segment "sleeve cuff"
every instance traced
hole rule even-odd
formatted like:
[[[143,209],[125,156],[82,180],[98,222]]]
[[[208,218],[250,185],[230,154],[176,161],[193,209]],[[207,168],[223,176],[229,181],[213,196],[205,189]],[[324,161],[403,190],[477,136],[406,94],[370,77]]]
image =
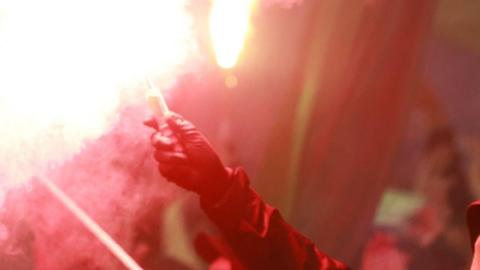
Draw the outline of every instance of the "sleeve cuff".
[[[202,208],[212,221],[217,224],[220,228],[237,227],[244,215],[248,204],[248,199],[249,181],[243,169],[239,168],[232,169],[228,168],[230,182],[224,194],[216,202],[212,202],[200,196],[200,203]]]

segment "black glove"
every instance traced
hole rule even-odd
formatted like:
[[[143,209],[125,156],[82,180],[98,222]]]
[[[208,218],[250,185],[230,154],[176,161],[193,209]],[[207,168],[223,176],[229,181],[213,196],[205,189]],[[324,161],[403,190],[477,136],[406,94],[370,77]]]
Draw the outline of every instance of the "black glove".
[[[161,127],[156,126],[155,121],[149,121],[145,123],[148,126],[153,127],[158,130],[151,137],[152,143],[155,148],[155,158],[159,163],[159,169],[161,174],[169,181],[173,182],[186,189],[198,193],[202,198],[212,203],[219,200],[228,187],[229,181],[229,170],[223,165],[215,151],[214,151],[205,137],[196,129],[194,125],[177,114],[172,114]]]

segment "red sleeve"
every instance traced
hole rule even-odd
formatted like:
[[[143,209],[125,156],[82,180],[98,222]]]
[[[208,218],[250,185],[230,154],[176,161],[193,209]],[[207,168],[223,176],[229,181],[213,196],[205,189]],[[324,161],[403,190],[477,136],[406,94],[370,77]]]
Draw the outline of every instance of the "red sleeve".
[[[471,244],[472,250],[473,250],[478,236],[480,235],[480,200],[478,200],[473,202],[468,206],[467,211],[467,224],[469,229]]]
[[[264,202],[249,186],[248,178],[242,169],[237,169],[231,172],[231,184],[223,198],[213,205],[201,198],[202,207],[211,220],[215,223],[238,258],[248,269],[296,269],[337,270],[350,269],[345,265],[333,259],[319,251],[313,242],[300,234],[291,226],[285,222],[277,210]]]

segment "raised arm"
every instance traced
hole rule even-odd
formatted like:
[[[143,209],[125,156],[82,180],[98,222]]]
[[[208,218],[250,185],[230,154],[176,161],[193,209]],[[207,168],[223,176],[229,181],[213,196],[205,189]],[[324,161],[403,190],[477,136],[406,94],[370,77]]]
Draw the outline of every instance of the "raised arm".
[[[162,126],[152,137],[152,142],[155,148],[155,157],[159,163],[159,169],[164,177],[182,187],[195,192],[199,194],[202,207],[211,220],[219,229],[236,256],[247,269],[319,269],[323,270],[348,269],[348,267],[324,254],[315,247],[314,243],[299,233],[291,226],[283,220],[278,210],[267,204],[250,188],[248,177],[242,169],[226,169],[204,136],[189,122],[176,114],[167,119],[167,124]]]

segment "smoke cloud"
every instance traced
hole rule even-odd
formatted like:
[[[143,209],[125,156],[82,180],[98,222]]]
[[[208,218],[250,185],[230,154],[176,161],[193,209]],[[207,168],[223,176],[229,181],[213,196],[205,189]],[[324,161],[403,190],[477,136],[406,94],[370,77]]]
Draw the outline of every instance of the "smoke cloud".
[[[174,185],[162,180],[157,170],[156,163],[153,159],[149,138],[151,131],[141,125],[146,113],[142,107],[128,107],[119,114],[119,119],[110,132],[93,141],[85,143],[82,150],[60,165],[44,174],[54,182],[86,211],[133,256],[142,263],[161,264],[164,257],[152,248],[160,246],[161,241],[159,228],[162,209],[177,196],[178,190]],[[33,180],[26,185],[8,190],[0,216],[0,266],[4,269],[37,269],[41,270],[72,269],[121,269],[122,267],[103,245],[94,238],[38,181]],[[155,259],[149,258],[151,252],[155,252]]]
[[[0,150],[0,269],[37,269],[41,270],[74,269],[121,269],[120,263],[33,177],[38,176],[50,178],[137,259],[154,267],[163,260],[161,254],[152,254],[152,248],[160,244],[158,229],[162,209],[176,194],[175,188],[161,179],[154,161],[149,138],[151,131],[141,125],[149,113],[144,103],[145,88],[142,82],[147,74],[163,89],[170,88],[196,49],[190,16],[186,9],[187,1],[128,0],[124,1],[102,0],[71,1],[57,0],[8,0],[0,3]]]
[[[7,0],[0,3],[2,17],[0,28],[0,120],[2,126],[0,133],[0,177],[2,183],[22,181],[45,169],[48,163],[58,163],[81,150],[85,141],[96,139],[107,131],[116,120],[118,111],[125,105],[141,101],[144,96],[143,89],[139,83],[143,81],[146,75],[154,76],[165,87],[171,84],[196,46],[191,31],[191,17],[186,10],[186,1],[129,0],[125,1],[101,0],[72,1],[52,0],[41,1],[31,0]]]

